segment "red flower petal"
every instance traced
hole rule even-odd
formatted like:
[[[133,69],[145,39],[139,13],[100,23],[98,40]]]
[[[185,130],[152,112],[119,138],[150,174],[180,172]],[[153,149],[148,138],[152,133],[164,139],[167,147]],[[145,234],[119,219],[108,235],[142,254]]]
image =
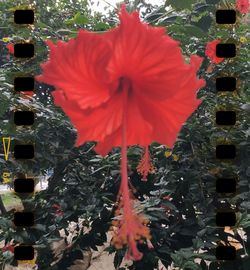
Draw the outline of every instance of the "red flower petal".
[[[168,145],[171,149],[175,142],[177,136],[183,124],[192,113],[198,106],[202,102],[199,100],[194,100],[184,101],[176,99],[172,99],[165,102],[159,102],[157,105],[153,102],[145,98],[140,104],[141,110],[144,114],[146,120],[150,121],[153,125],[153,136],[154,140],[162,144]],[[151,108],[150,112],[145,108],[150,108]]]
[[[10,43],[6,45],[6,49],[7,48],[9,53],[12,54],[14,54],[14,44],[12,43]]]
[[[151,143],[152,139],[152,127],[144,118],[139,108],[139,104],[135,95],[131,95],[128,99],[127,122],[127,142],[128,146],[138,144],[143,145],[147,145]],[[95,151],[102,155],[106,155],[110,151],[112,150],[112,147],[116,147],[121,146],[122,139],[121,136],[121,127],[113,133],[98,142],[97,146],[95,147]]]
[[[237,0],[236,3],[236,8],[240,13],[245,14],[248,12],[249,8],[250,5],[249,0]]]
[[[24,96],[21,98],[28,99],[29,99],[33,97],[34,92],[32,91],[21,91],[20,93]]]
[[[109,92],[108,75],[105,71],[105,68],[109,59],[111,51],[106,41],[100,36],[86,31],[80,30],[77,38],[70,40],[68,43],[60,41],[54,44],[49,40],[46,42],[50,49],[50,57],[49,61],[40,65],[43,69],[43,74],[35,77],[37,80],[54,86],[63,90],[68,99],[76,101],[82,109],[90,107],[95,107],[108,100],[110,95]]]
[[[128,90],[127,141],[128,145],[138,144],[143,145],[148,145],[153,141],[163,142],[169,145],[173,145],[182,124],[199,104],[195,97],[197,89],[203,86],[203,81],[197,80],[196,73],[202,60],[198,57],[192,57],[190,65],[185,64],[178,43],[165,34],[165,29],[152,27],[140,22],[138,12],[127,13],[124,6],[120,14],[121,25],[101,36],[81,30],[78,37],[66,43],[60,41],[55,45],[49,41],[50,53],[50,61],[42,65],[45,74],[38,76],[39,80],[52,84],[59,89],[54,94],[56,104],[63,108],[78,131],[77,146],[89,140],[97,141],[96,152],[106,154],[115,146],[121,146],[120,130],[122,109],[122,100],[120,92]],[[156,111],[151,113],[154,107]]]
[[[107,102],[95,109],[83,110],[80,107],[77,103],[73,101],[69,102],[61,90],[57,90],[51,93],[54,98],[55,104],[61,106],[70,119],[73,124],[78,132],[78,136],[76,146],[80,145],[87,141],[98,141],[103,139],[107,136],[113,133],[121,125],[122,111],[121,107],[123,102],[121,93],[118,93],[114,96]]]
[[[206,50],[205,49],[205,54],[213,63],[217,64],[221,63],[224,59],[225,58],[220,58],[216,56],[216,48],[217,44],[218,44],[222,41],[218,40],[214,40],[212,41],[207,43]]]
[[[187,65],[187,72],[185,77],[183,77],[183,80],[179,82],[178,86],[178,90],[173,97],[163,101],[156,102],[141,95],[137,98],[140,98],[139,106],[143,116],[145,120],[151,124],[153,128],[152,138],[152,142],[156,141],[162,144],[168,145],[171,148],[175,142],[177,136],[183,124],[194,111],[198,106],[201,102],[201,100],[197,100],[195,97],[197,90],[205,85],[205,82],[196,78],[195,72],[199,67],[201,62],[201,58],[196,56],[192,56],[191,59],[190,65]]]
[[[140,21],[138,12],[133,12],[132,14],[128,14],[123,6],[120,15],[120,19],[121,23],[118,27],[107,33],[104,36],[112,41],[113,47],[113,52],[112,57],[107,68],[113,80],[114,80],[120,77],[126,77],[130,79],[133,85],[133,89],[135,93],[139,92],[148,97],[155,100],[162,100],[171,97],[178,90],[178,82],[181,81],[186,73],[183,56],[182,56],[180,47],[178,45],[179,43],[165,34],[165,28],[161,27],[152,27]]]

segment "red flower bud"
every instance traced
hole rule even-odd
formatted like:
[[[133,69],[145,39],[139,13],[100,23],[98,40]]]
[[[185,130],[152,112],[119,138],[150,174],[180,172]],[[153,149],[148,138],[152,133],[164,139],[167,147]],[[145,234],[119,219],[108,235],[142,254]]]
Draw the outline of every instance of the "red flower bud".
[[[14,55],[14,44],[12,43],[10,43],[6,45],[6,49],[7,48],[9,53]]]

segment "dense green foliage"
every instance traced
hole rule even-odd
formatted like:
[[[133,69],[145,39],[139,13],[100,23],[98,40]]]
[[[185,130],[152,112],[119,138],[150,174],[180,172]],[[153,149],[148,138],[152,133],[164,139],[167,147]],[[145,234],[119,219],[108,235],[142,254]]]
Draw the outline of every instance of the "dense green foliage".
[[[131,183],[135,190],[135,196],[141,202],[138,210],[143,210],[149,219],[154,249],[149,249],[146,244],[140,244],[139,248],[144,254],[143,259],[132,264],[128,269],[153,269],[158,267],[159,259],[167,268],[172,262],[181,269],[240,270],[246,269],[249,264],[250,240],[244,242],[237,229],[242,228],[249,236],[250,228],[250,197],[248,180],[250,176],[249,158],[250,148],[249,107],[250,100],[249,79],[249,44],[240,41],[241,36],[247,38],[248,20],[237,12],[237,24],[233,26],[217,26],[215,22],[215,12],[217,7],[234,8],[234,1],[203,0],[167,0],[165,6],[156,7],[136,1],[128,5],[128,9],[140,8],[143,19],[153,25],[166,27],[168,34],[179,41],[187,61],[192,53],[205,57],[199,75],[206,80],[206,85],[197,95],[204,101],[183,127],[171,155],[167,157],[164,152],[171,150],[165,146],[155,143],[150,146],[151,155],[157,172],[149,176],[147,182],[142,182],[136,170],[143,149],[137,147],[129,147],[128,154]],[[38,74],[42,71],[38,65],[47,59],[47,48],[44,41],[48,39],[57,40],[67,40],[76,36],[78,29],[83,28],[94,31],[105,31],[118,23],[116,11],[108,15],[96,14],[92,16],[85,0],[59,1],[47,0],[31,1],[15,1],[7,0],[0,3],[0,13],[2,20],[0,31],[1,54],[0,67],[1,90],[0,95],[1,136],[11,136],[12,146],[16,140],[23,143],[35,142],[35,160],[18,162],[11,156],[7,162],[0,158],[1,171],[8,170],[14,174],[22,172],[30,176],[44,175],[46,170],[53,169],[48,188],[31,196],[21,198],[26,210],[34,210],[36,218],[36,225],[29,229],[16,228],[12,223],[13,210],[1,215],[0,222],[0,239],[7,243],[14,239],[15,243],[33,243],[38,253],[37,263],[40,270],[55,269],[66,270],[78,258],[82,258],[81,250],[95,249],[104,243],[114,214],[116,198],[120,180],[120,149],[115,149],[106,157],[97,156],[93,149],[95,142],[90,142],[78,148],[74,147],[76,132],[63,112],[53,104],[51,94],[54,87],[37,83],[35,95],[31,100],[13,92],[13,78],[18,74]],[[228,243],[227,237],[231,235],[215,225],[215,214],[217,210],[226,208],[237,209],[237,225],[233,227],[234,237],[244,247],[237,250],[238,260],[229,263],[216,261],[214,254],[216,245],[222,240]],[[212,71],[206,72],[210,64],[204,53],[207,42],[218,38],[225,42],[232,41],[236,42],[238,51],[237,57],[214,66]],[[11,42],[30,39],[35,43],[36,55],[33,59],[25,61],[16,60],[8,54],[3,37],[8,37]],[[36,125],[28,130],[14,128],[12,113],[13,108],[26,108],[34,110],[37,114]],[[64,229],[66,236],[69,221],[78,222],[83,219],[83,224],[75,227],[75,236],[62,252],[62,256],[55,256],[51,248],[51,243],[60,239],[59,230]],[[22,27],[13,25],[13,12],[20,4],[23,9],[28,5],[35,8],[36,22],[35,27]],[[233,174],[239,175],[238,190],[237,194],[226,194],[222,196],[216,193],[216,178]],[[222,74],[227,75],[234,74],[238,79],[238,88],[234,93],[217,93],[215,87],[215,78]],[[215,159],[215,146],[220,143],[234,143],[237,147],[237,159],[231,162],[223,162]],[[235,127],[218,127],[215,122],[215,113],[217,109],[233,109],[237,111],[237,123]],[[115,253],[114,265],[118,270],[126,250],[116,250],[111,245],[108,250]],[[0,263],[16,264],[11,253],[0,253]],[[63,215],[56,215],[53,204],[59,204]],[[209,269],[204,260],[212,261]],[[168,200],[165,196],[170,196],[173,200]]]

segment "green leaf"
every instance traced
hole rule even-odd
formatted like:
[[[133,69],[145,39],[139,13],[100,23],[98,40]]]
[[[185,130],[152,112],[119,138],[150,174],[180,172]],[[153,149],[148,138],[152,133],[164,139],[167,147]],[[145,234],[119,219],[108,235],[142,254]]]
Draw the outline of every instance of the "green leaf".
[[[19,5],[12,7],[7,10],[12,11],[14,11],[18,9],[18,10],[22,9],[21,10],[27,9],[29,7],[26,5]]]
[[[161,204],[164,206],[168,207],[169,209],[177,211],[177,210],[176,206],[172,203],[168,201],[163,201]]]
[[[48,26],[44,23],[40,21],[39,20],[36,24],[36,27],[43,28],[47,28]]]
[[[46,226],[42,224],[37,224],[33,226],[33,228],[38,230],[41,231],[46,232]]]
[[[209,30],[212,23],[212,19],[210,15],[206,15],[208,16],[203,16],[197,23],[193,23],[204,31],[207,32]]]
[[[241,109],[247,111],[245,112],[250,112],[250,103],[246,103],[246,104],[241,105]]]
[[[111,176],[114,176],[120,174],[120,170],[111,170],[110,172]]]
[[[95,28],[100,31],[103,31],[108,29],[109,27],[109,25],[103,22],[98,22],[97,24],[96,22]]]
[[[146,16],[145,19],[146,21],[150,23],[150,22],[155,21],[160,18],[163,14],[164,13],[159,12],[161,13],[152,13]]]
[[[219,0],[206,0],[207,5],[208,4],[213,4],[211,5],[217,4],[221,1]]]
[[[192,4],[196,2],[195,0],[184,0],[186,1],[180,0],[168,0],[167,2],[174,8],[177,10],[189,9],[190,10],[192,6]]]
[[[197,254],[197,257],[201,258],[205,260],[210,260],[211,261],[215,260],[215,255],[211,255],[204,253],[199,253],[201,254]]]
[[[116,269],[120,266],[123,259],[124,253],[122,250],[118,250],[115,255],[114,260],[114,265]]]
[[[196,26],[192,25],[186,25],[185,28],[186,35],[187,34],[191,36],[194,36],[200,38],[205,37],[205,35],[204,31],[200,28]]]
[[[192,270],[190,269],[195,270],[201,270],[201,267],[197,264],[191,261],[186,262],[183,266],[183,269],[186,270],[190,270],[188,269]]]
[[[84,15],[83,15],[79,12],[77,12],[73,18],[66,20],[63,22],[67,25],[71,25],[75,23],[75,24],[84,25],[88,23],[89,21],[89,19]]]
[[[88,23],[89,22],[88,18],[84,15],[80,15],[82,14],[79,12],[77,12],[73,19],[76,24],[78,24],[83,25]]]
[[[99,158],[95,158],[88,161],[91,162],[95,162],[93,163],[100,162],[101,159]]]
[[[168,23],[172,23],[176,21],[177,15],[173,15],[159,19],[159,24],[163,25]]]
[[[173,262],[176,266],[180,266],[183,262],[183,260],[182,256],[181,256],[178,254],[172,254],[170,255],[173,260]]]

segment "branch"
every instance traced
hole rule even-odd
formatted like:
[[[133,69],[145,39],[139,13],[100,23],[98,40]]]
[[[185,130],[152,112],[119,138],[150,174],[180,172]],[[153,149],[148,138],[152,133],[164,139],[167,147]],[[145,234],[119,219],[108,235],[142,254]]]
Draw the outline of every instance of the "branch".
[[[0,206],[1,214],[3,214],[3,215],[7,213],[6,209],[2,200],[2,196],[0,194]]]

